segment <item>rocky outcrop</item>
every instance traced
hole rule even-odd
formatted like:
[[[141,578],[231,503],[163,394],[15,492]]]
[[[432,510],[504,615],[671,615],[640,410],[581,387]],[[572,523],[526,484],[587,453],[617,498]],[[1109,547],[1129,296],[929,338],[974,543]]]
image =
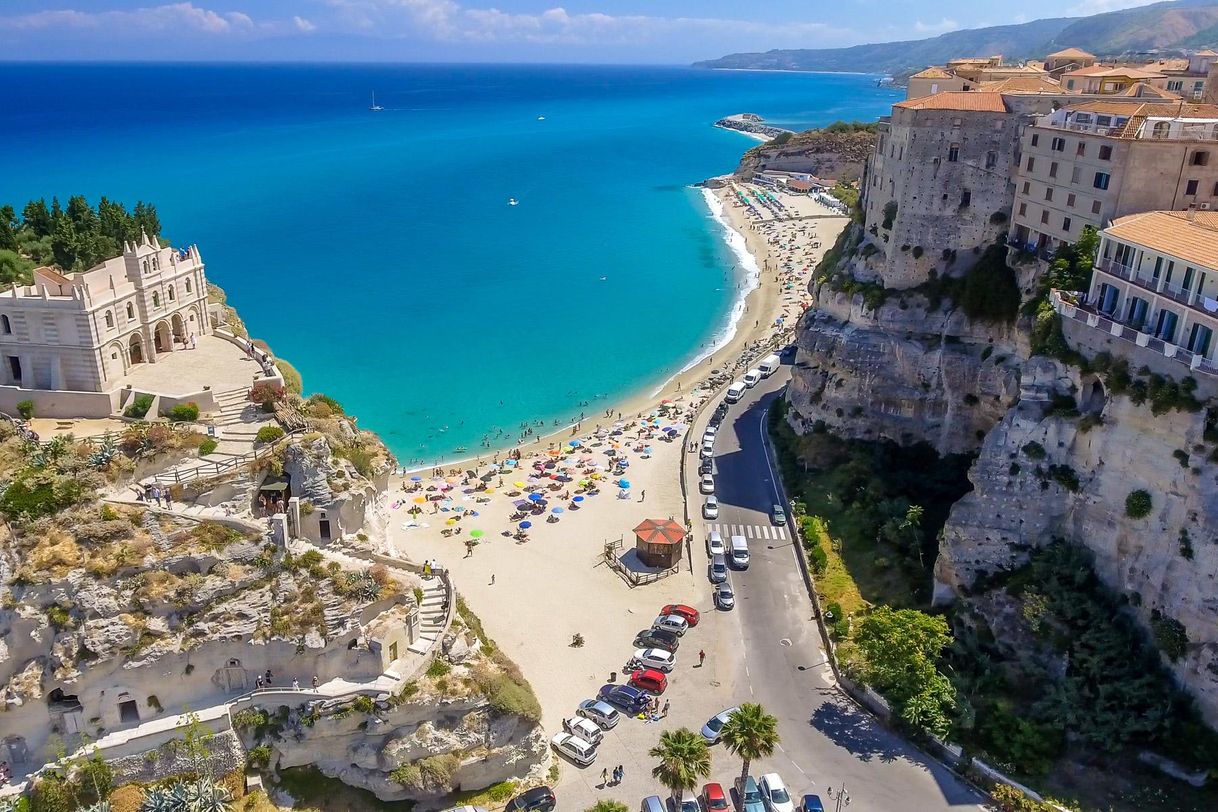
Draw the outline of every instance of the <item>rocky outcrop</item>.
[[[887,438],[902,444],[927,441],[941,453],[972,452],[984,435],[1002,418],[1018,396],[1020,357],[1002,349],[1010,342],[1008,331],[968,322],[959,311],[928,310],[926,298],[911,294],[891,299],[874,311],[864,306],[862,294],[834,293],[823,287],[818,308],[808,311],[799,325],[795,366],[789,390],[792,420],[797,430],[809,430],[818,420],[844,437],[871,439]]]
[[[399,703],[379,702],[374,713],[327,714],[274,743],[280,768],[312,764],[329,777],[369,790],[385,801],[436,799],[456,790],[479,789],[501,781],[538,774],[548,766],[550,757],[545,731],[535,721],[513,714],[496,712],[482,695],[451,698],[423,696]]]
[[[942,602],[973,588],[987,574],[1015,568],[1027,562],[1029,551],[1058,537],[1071,539],[1093,551],[1097,574],[1109,588],[1130,598],[1130,608],[1148,629],[1156,615],[1181,622],[1190,641],[1186,654],[1168,666],[1197,699],[1209,722],[1218,723],[1218,600],[1214,593],[1218,571],[1218,501],[1213,497],[1218,465],[1208,459],[1203,414],[1175,411],[1155,416],[1148,405],[1137,406],[1124,396],[1108,397],[1099,381],[1041,358],[1025,364],[1020,401],[987,436],[969,475],[975,489],[955,504],[943,532],[935,570],[937,599]],[[1144,519],[1127,516],[1126,497],[1140,489],[1151,494],[1152,510]],[[1062,416],[1048,407],[1054,395],[1073,394],[1084,417]]]
[[[762,170],[808,173],[821,178],[852,182],[860,179],[865,163],[873,152],[877,137],[873,129],[854,129],[847,125],[836,129],[811,130],[795,134],[783,143],[768,142],[753,148],[744,155],[735,173],[747,178]]]

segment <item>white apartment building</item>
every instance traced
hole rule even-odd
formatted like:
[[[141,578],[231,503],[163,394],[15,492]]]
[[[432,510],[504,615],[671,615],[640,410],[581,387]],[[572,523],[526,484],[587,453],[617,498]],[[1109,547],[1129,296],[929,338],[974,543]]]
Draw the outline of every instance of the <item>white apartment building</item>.
[[[124,245],[122,254],[87,271],[66,275],[52,268],[36,268],[32,286],[16,285],[0,293],[0,385],[24,389],[106,393],[119,387],[120,380],[134,364],[154,363],[160,355],[188,346],[192,338],[213,332],[207,318],[207,285],[198,246],[180,249],[160,245],[156,239],[143,236],[137,243]]]

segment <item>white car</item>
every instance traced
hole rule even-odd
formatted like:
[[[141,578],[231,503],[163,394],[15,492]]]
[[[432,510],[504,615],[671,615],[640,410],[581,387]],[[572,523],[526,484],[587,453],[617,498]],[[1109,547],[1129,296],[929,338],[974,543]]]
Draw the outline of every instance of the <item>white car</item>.
[[[701,457],[708,459],[714,457],[714,443],[712,439],[711,441],[703,441],[700,452]]]
[[[701,734],[708,744],[713,744],[719,741],[723,726],[739,708],[737,706],[733,706],[722,711],[707,722],[702,729]]]
[[[661,649],[653,648],[649,649],[636,649],[633,656],[643,667],[655,669],[664,672],[671,672],[675,665],[675,654]]]
[[[661,629],[671,631],[679,636],[683,635],[688,629],[688,623],[685,618],[678,615],[660,615],[653,621],[652,628]]]
[[[702,494],[713,494],[715,487],[714,475],[710,474],[703,474],[700,481],[699,487]]]
[[[704,432],[703,438],[703,442],[713,442],[717,434],[717,426],[713,425],[708,425]]]
[[[721,555],[726,555],[726,549],[725,543],[719,531],[712,530],[708,533],[706,543],[708,556]]]
[[[595,746],[581,738],[565,732],[557,733],[550,741],[555,750],[579,766],[589,766],[595,761],[597,753]]]
[[[719,500],[712,496],[708,496],[702,504],[702,519],[719,519]]]
[[[674,793],[672,797],[672,806],[676,812],[700,812],[701,807],[698,795],[691,790],[684,790],[679,795]]]
[[[573,716],[563,721],[563,728],[566,732],[583,739],[595,746],[599,745],[603,737],[603,732],[599,725],[591,720],[582,716]]]
[[[769,812],[794,812],[795,808],[794,803],[781,777],[776,773],[769,773],[762,776],[759,783],[759,788],[764,805]]]

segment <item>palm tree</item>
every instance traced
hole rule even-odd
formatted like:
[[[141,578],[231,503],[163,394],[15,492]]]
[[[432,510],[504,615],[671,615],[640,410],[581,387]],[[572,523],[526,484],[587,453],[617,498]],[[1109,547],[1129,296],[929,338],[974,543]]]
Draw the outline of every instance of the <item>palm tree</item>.
[[[616,801],[604,799],[598,801],[592,806],[586,809],[585,812],[628,812],[628,807],[623,803]]]
[[[675,798],[684,790],[692,790],[700,779],[707,777],[711,770],[711,761],[708,747],[702,736],[686,728],[680,728],[676,730],[662,732],[658,744],[649,751],[649,755],[660,760],[652,771],[653,777],[670,790]]]
[[[780,741],[776,718],[766,712],[761,705],[754,703],[742,703],[723,726],[721,732],[721,738],[729,752],[741,758],[743,762],[741,777],[742,784],[747,779],[752,761],[771,756]]]

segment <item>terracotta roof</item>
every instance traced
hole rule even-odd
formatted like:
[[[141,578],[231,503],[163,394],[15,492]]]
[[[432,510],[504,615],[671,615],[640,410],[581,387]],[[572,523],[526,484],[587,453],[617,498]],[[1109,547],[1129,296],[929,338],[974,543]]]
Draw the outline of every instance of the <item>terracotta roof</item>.
[[[1205,49],[1194,54],[1195,56],[1206,57],[1218,57],[1218,53],[1211,49]]]
[[[939,67],[931,66],[918,73],[912,75],[910,78],[939,79],[954,78],[953,74]]]
[[[1026,76],[1024,77],[1013,77],[1006,79],[980,83],[979,90],[983,92],[989,92],[1015,94],[1053,93],[1062,93],[1060,83],[1046,77],[1038,76]]]
[[[1133,84],[1128,88],[1117,95],[1128,97],[1139,98],[1154,97],[1169,100],[1177,100],[1181,98],[1179,95],[1167,90],[1155,87],[1145,82],[1138,82]]]
[[[1211,269],[1218,269],[1218,212],[1208,211],[1150,211],[1116,219],[1105,231],[1109,235],[1147,247]]]
[[[1180,71],[1187,71],[1189,66],[1189,59],[1162,59],[1146,65],[1146,69]]]
[[[43,266],[35,269],[33,273],[43,277],[56,284],[63,285],[71,285],[71,280],[56,269],[47,266]]]
[[[1153,71],[1146,70],[1139,68],[1109,66],[1111,65],[1095,65],[1064,73],[1065,76],[1100,77],[1117,77],[1133,79],[1140,79],[1163,78],[1163,74]]]
[[[1008,112],[1001,94],[981,91],[945,91],[939,93],[897,103],[892,106],[896,108],[922,110],[944,110],[994,112]]]
[[[1102,114],[1109,114],[1125,116],[1132,116],[1137,114],[1145,105],[1134,99],[1126,99],[1120,96],[1115,96],[1110,100],[1098,100],[1066,105],[1069,110]]]
[[[1046,59],[1061,58],[1087,58],[1096,59],[1095,55],[1089,53],[1079,48],[1069,47],[1064,49],[1047,55]]]

